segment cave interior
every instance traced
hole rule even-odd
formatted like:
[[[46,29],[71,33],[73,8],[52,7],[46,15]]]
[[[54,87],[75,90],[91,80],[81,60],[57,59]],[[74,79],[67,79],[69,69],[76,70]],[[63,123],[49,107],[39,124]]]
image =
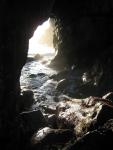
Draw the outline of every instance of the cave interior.
[[[61,0],[63,1],[55,0],[28,0],[21,1],[19,0],[2,0],[0,3],[0,30],[0,106],[0,147],[6,149],[13,149],[18,150],[22,149],[29,150],[82,150],[95,149],[99,150],[102,149],[102,144],[106,150],[106,148],[112,149],[113,145],[113,92],[113,46],[113,0],[85,0],[75,1]],[[65,101],[60,100],[56,110],[48,108],[49,113],[48,117],[42,113],[40,109],[25,111],[25,108],[33,104],[33,91],[28,91],[21,94],[20,79],[22,69],[27,61],[29,39],[31,38],[38,25],[40,25],[50,17],[53,21],[55,27],[53,39],[53,43],[57,54],[48,66],[59,71],[58,75],[51,77],[56,79],[56,80],[65,78],[65,82],[59,83],[57,89],[62,91],[62,87],[69,86],[73,81],[69,82],[72,73],[77,78],[75,82],[78,86],[74,92],[64,97]],[[71,121],[67,120],[63,122],[60,120],[65,120],[67,111],[65,109],[69,110],[72,106],[74,111],[73,113],[76,117],[71,117]],[[63,101],[64,107],[60,106]],[[45,135],[41,136],[41,131]],[[76,109],[73,105],[73,102],[76,106]],[[80,114],[82,114],[82,119],[80,118]],[[78,115],[76,111],[80,112]],[[90,115],[91,119],[88,118]]]

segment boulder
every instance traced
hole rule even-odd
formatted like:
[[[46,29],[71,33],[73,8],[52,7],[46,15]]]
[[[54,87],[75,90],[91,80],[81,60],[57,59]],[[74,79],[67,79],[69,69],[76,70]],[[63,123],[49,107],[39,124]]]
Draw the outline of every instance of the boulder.
[[[102,148],[112,150],[113,144],[112,140],[113,138],[113,119],[111,119],[109,120],[102,126],[100,128],[90,132],[86,134],[77,141],[76,141],[72,143],[68,143],[67,146],[64,147],[63,150],[76,150],[74,149],[81,150],[95,150],[95,149],[97,150],[104,149]]]
[[[34,57],[34,59],[38,61],[42,59],[44,57],[39,54],[36,54]]]
[[[19,116],[23,123],[23,127],[24,127],[27,133],[28,131],[31,135],[38,130],[40,130],[38,129],[44,127],[48,124],[47,123],[43,115],[40,110],[35,110],[33,111],[28,111],[20,113],[20,116]]]
[[[48,127],[46,127],[40,130],[35,134],[33,136],[31,139],[31,142],[33,145],[38,147],[40,144],[45,145],[54,145],[58,144],[57,145],[61,144],[61,145],[66,143],[75,136],[71,130],[67,129],[52,129]]]
[[[95,122],[99,112],[100,112],[102,106],[100,102],[95,101],[93,97],[89,97],[85,99],[75,99],[69,98],[71,99],[66,99],[58,103],[56,110],[57,118],[57,124],[59,127],[60,128],[66,128],[73,129],[77,137],[81,137],[82,136],[89,131],[90,128],[93,123]]]
[[[30,108],[33,104],[35,102],[34,97],[33,91],[29,90],[25,90],[27,91],[23,91],[22,94],[23,94],[22,97],[23,109],[25,110],[29,110]]]
[[[103,106],[100,112],[97,117],[97,119],[95,125],[97,127],[102,126],[104,123],[110,119],[113,119],[113,108],[111,108],[108,106]]]

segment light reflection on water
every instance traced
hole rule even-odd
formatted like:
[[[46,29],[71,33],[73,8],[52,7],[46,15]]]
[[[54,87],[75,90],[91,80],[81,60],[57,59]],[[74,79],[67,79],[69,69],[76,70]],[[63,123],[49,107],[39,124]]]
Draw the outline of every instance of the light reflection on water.
[[[54,69],[49,68],[45,65],[40,62],[35,61],[31,61],[31,62],[26,63],[22,70],[21,75],[20,81],[21,89],[22,91],[27,90],[32,90],[34,92],[34,96],[36,101],[39,100],[39,101],[44,100],[53,100],[55,89],[55,87],[57,83],[58,82],[54,81],[51,79],[50,78],[53,74],[57,74],[57,71],[53,70]]]
[[[52,23],[50,18],[47,18],[49,19],[42,24],[43,25],[38,26],[36,30],[33,35],[33,37],[29,40],[29,44],[28,57],[32,59],[30,60],[35,60],[33,61],[27,62],[23,68],[21,74],[20,83],[22,92],[23,91],[28,90],[32,90],[34,93],[34,97],[36,101],[52,100],[54,96],[55,91],[55,87],[57,83],[57,82],[50,79],[51,76],[58,73],[56,71],[52,69],[47,67],[47,64],[48,66],[53,58],[57,55],[57,51],[55,51],[55,49],[53,45],[54,25]]]

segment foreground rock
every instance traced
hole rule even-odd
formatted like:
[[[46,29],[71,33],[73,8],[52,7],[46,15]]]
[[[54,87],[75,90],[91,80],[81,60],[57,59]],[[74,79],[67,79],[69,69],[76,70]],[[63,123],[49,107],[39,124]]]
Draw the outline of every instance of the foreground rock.
[[[32,146],[34,148],[38,147],[37,148],[41,147],[39,148],[44,149],[45,147],[45,146],[49,145],[53,146],[51,145],[61,145],[65,144],[70,140],[74,138],[75,136],[73,132],[74,131],[72,131],[68,129],[52,129],[48,127],[46,127],[40,130],[35,134],[34,135],[31,140]]]
[[[35,61],[36,59],[37,61],[42,59],[44,57],[39,54],[36,54],[34,57]]]
[[[110,119],[107,123],[106,122],[104,126],[97,130],[92,131],[85,135],[77,141],[74,141],[76,142],[72,144],[68,144],[63,150],[76,150],[74,149],[79,150],[96,150],[107,149],[112,150],[113,144],[113,119],[111,121]]]
[[[65,97],[59,100],[61,100],[56,107],[56,109],[51,107],[43,107],[46,117],[46,124],[43,124],[40,128],[38,127],[35,131],[31,139],[31,149],[36,150],[34,149],[43,150],[48,150],[52,149],[59,150],[86,150],[90,149],[95,150],[95,149],[100,150],[103,144],[105,148],[112,146],[113,146],[112,140],[113,138],[113,119],[109,120],[111,118],[113,118],[113,105],[112,101],[108,100],[109,96],[105,94],[105,96],[101,98],[97,97],[90,97],[83,99],[72,99],[68,97],[64,96]],[[105,114],[103,113],[107,113],[108,111],[108,113],[102,123],[102,119],[103,119]],[[107,108],[107,111],[105,111],[105,108]],[[38,122],[42,123],[42,120]],[[39,127],[39,124],[35,125]]]
[[[59,104],[57,107],[58,124],[60,128],[64,128],[65,127],[69,128],[73,128],[75,133],[78,137],[83,135],[83,134],[87,133],[91,125],[91,124],[95,122],[99,112],[100,111],[102,107],[101,103],[97,102],[94,102],[93,96],[85,99],[72,99],[61,102]]]
[[[22,123],[24,128],[25,128],[25,132],[30,134],[28,135],[30,136],[35,133],[35,132],[41,128],[46,126],[47,124],[47,123],[43,115],[40,110],[36,110],[34,111],[30,111],[22,112],[19,117]]]
[[[95,130],[93,129],[102,124],[99,123],[103,123],[104,124],[105,122],[113,117],[113,105],[112,101],[108,100],[109,99],[94,97],[90,97],[83,99],[75,99],[67,98],[63,97],[66,98],[57,104],[56,110],[49,107],[47,112],[47,107],[45,113],[48,112],[53,114],[53,112],[56,116],[57,127],[60,128],[65,129],[63,128],[73,129],[77,137],[80,137],[87,133],[90,130]],[[105,119],[103,119],[105,114]],[[107,107],[107,111],[106,109]]]

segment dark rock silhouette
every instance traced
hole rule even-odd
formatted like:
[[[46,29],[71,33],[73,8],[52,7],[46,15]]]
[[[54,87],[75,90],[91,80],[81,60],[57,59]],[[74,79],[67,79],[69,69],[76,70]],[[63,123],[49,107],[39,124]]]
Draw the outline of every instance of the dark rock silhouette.
[[[25,64],[27,60],[28,42],[37,26],[43,23],[47,19],[51,17],[55,19],[55,24],[56,28],[54,38],[54,44],[57,51],[58,49],[58,54],[52,62],[52,65],[57,68],[63,69],[72,68],[73,65],[75,65],[77,69],[83,69],[83,73],[88,73],[87,81],[91,80],[81,88],[78,92],[83,94],[87,96],[91,95],[94,96],[99,96],[101,97],[105,94],[113,90],[113,30],[113,19],[112,15],[113,11],[113,0],[89,0],[71,1],[61,0],[63,1],[55,0],[32,0],[27,1],[27,0],[22,1],[18,0],[2,0],[0,3],[0,148],[4,146],[4,149],[28,149],[26,150],[32,149],[30,142],[31,135],[25,130],[26,126],[23,124],[22,120],[18,118],[20,111],[19,107],[21,107],[20,104],[23,104],[18,100],[22,101],[26,100],[20,95],[21,91],[19,82],[22,68]],[[102,126],[107,120],[112,119],[112,112],[108,107],[104,107],[102,111],[98,117],[98,121],[97,126],[100,126],[100,129],[97,129],[84,136],[81,140],[77,141],[66,149],[72,149],[76,148],[78,150],[87,149],[101,149],[102,145],[106,148],[112,149],[113,145],[112,139],[113,135],[111,128],[107,124],[107,128],[103,128]],[[32,116],[28,123],[31,123],[31,119],[35,120],[37,115],[32,112],[25,115]],[[98,83],[96,86],[92,84],[95,79],[98,79]],[[28,105],[31,106],[31,100]],[[110,117],[106,116],[110,113]],[[97,67],[96,71],[91,71],[96,69]],[[38,126],[38,120],[36,124]],[[112,124],[109,121],[108,124]],[[100,76],[101,70],[102,74]]]

